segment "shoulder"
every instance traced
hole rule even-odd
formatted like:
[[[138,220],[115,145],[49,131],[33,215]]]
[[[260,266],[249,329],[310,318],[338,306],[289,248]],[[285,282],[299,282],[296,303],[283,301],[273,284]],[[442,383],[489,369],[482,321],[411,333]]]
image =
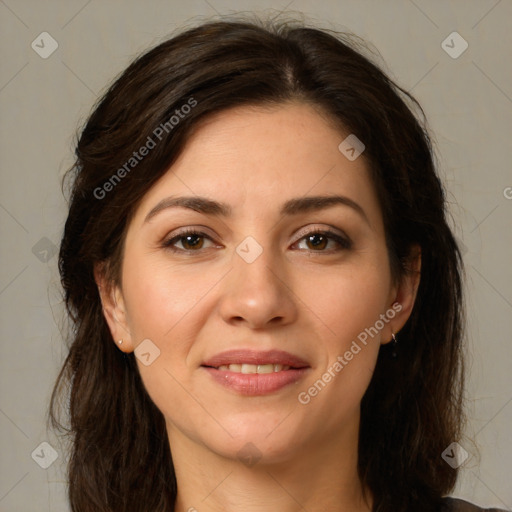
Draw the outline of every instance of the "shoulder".
[[[507,512],[503,509],[491,508],[482,508],[469,502],[456,498],[447,497],[443,499],[443,505],[442,512]]]

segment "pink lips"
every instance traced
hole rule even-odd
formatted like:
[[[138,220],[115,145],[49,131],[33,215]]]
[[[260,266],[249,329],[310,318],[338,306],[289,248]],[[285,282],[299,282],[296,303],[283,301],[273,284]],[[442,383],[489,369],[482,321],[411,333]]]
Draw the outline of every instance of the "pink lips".
[[[309,364],[301,358],[290,353],[278,350],[262,351],[236,349],[220,353],[205,361],[202,366],[216,382],[240,394],[253,396],[267,394],[278,390],[301,379],[309,368]],[[219,370],[218,367],[231,364],[240,364],[263,365],[270,364],[287,366],[291,368],[272,373],[254,374],[244,374],[227,370]]]
[[[254,364],[258,365],[269,364],[278,364],[287,365],[294,368],[300,368],[309,367],[309,364],[304,360],[294,355],[287,352],[278,350],[262,351],[258,351],[239,349],[235,349],[217,354],[203,363],[203,366],[206,366],[218,368],[219,366],[233,364]]]

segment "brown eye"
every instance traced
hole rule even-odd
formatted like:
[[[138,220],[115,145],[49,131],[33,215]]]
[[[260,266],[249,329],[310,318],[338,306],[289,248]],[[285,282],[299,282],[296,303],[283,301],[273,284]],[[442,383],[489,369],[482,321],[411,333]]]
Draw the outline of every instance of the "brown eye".
[[[305,239],[307,244],[310,244],[310,247],[314,249],[314,250],[323,249],[327,246],[328,242],[328,238],[324,235],[319,233],[315,233],[315,234],[308,235]]]
[[[200,235],[186,235],[188,236],[181,237],[183,247],[187,250],[200,248],[203,246],[204,240]]]
[[[199,252],[199,250],[203,249],[205,240],[211,241],[211,238],[204,233],[192,230],[190,230],[179,234],[164,242],[163,247],[175,252]],[[181,247],[176,245],[181,243]]]
[[[305,241],[306,249],[312,252],[324,252],[328,253],[333,251],[337,251],[351,248],[352,244],[349,239],[331,231],[315,231],[303,236],[298,243]],[[330,242],[334,243],[335,247],[329,250],[325,250],[328,246]]]

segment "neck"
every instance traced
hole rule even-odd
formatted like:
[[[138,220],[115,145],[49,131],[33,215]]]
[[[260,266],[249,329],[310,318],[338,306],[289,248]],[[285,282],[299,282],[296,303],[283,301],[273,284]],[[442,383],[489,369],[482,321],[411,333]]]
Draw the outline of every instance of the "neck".
[[[272,509],[287,512],[302,510],[317,512],[328,510],[334,512],[371,512],[371,497],[365,502],[363,488],[357,474],[357,425],[353,425],[337,440],[322,439],[296,450],[294,455],[278,461],[274,460],[265,462],[265,457],[252,465],[236,459],[224,457],[193,441],[175,430],[168,430],[178,488],[175,512],[240,512],[267,512]]]

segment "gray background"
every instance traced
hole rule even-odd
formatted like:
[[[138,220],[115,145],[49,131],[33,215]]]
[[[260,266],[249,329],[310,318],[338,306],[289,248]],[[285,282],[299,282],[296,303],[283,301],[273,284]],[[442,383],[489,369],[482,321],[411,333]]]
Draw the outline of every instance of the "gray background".
[[[332,0],[321,3],[309,1],[224,0],[154,1],[147,2],[103,0],[50,1],[0,0],[1,31],[0,126],[1,183],[0,200],[1,257],[0,276],[1,339],[0,384],[0,511],[66,511],[63,447],[45,427],[45,415],[52,385],[66,350],[60,332],[64,324],[55,255],[67,209],[60,188],[60,178],[72,161],[72,146],[75,132],[104,88],[139,52],[160,41],[185,24],[236,11],[268,12],[290,11],[290,17],[304,13],[308,20],[322,27],[346,30],[359,34],[380,51],[386,71],[421,101],[429,120],[458,238],[462,241],[467,271],[468,313],[468,403],[470,420],[462,446],[468,453],[455,494],[480,504],[512,507],[511,464],[512,387],[509,367],[512,354],[510,339],[512,309],[511,242],[512,182],[511,163],[512,77],[510,62],[512,9],[511,0],[453,1],[364,1]],[[56,51],[44,60],[30,45],[45,30],[59,43]],[[450,57],[441,44],[455,30],[470,46],[457,58]],[[51,449],[38,446],[46,440],[58,454],[58,459],[45,471],[35,461],[50,461]],[[460,42],[447,40],[453,51],[461,49]]]

